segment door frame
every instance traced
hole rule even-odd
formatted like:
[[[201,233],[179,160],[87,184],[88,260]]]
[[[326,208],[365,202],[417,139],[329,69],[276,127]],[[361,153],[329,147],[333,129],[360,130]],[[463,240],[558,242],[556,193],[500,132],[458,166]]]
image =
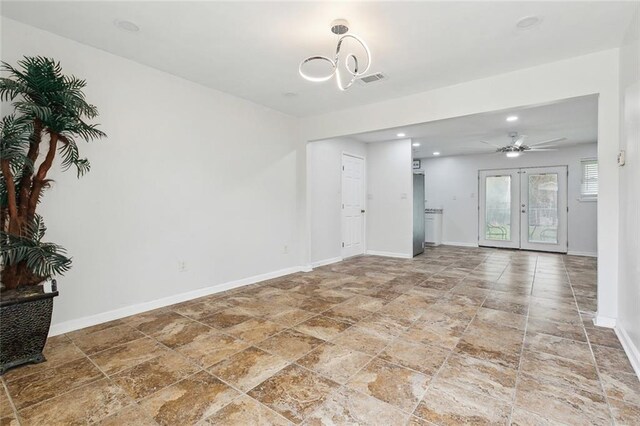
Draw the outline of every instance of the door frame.
[[[346,151],[341,151],[340,174],[340,193],[341,197],[340,212],[340,223],[341,229],[340,238],[341,244],[340,251],[342,259],[363,255],[367,253],[366,222],[367,198],[366,191],[367,187],[366,180],[367,175],[366,172],[366,157]],[[362,197],[362,206],[365,211],[362,215],[362,252],[363,253],[349,256],[345,256],[345,248],[343,245],[344,230],[343,203],[343,197],[344,191],[343,184],[344,162],[344,157],[347,156],[359,159],[363,161],[362,188],[363,186]]]
[[[528,166],[524,167],[486,169],[478,169],[478,216],[477,229],[478,247],[484,247],[509,248],[517,250],[530,251],[540,251],[554,253],[568,253],[568,245],[569,241],[568,236],[569,225],[568,204],[569,204],[568,179],[569,168],[567,164],[563,165]],[[521,171],[532,169],[543,169],[545,168],[549,169],[554,168],[562,168],[566,171],[565,175],[565,211],[564,240],[566,243],[564,249],[558,250],[544,250],[544,246],[538,249],[522,248],[522,217],[520,208],[522,201],[520,198],[522,195],[521,187],[522,183]],[[494,245],[481,244],[480,232],[483,227],[481,219],[484,215],[481,214],[481,204],[482,196],[481,189],[485,187],[481,181],[481,172],[502,172],[505,171],[513,171],[517,173],[518,177],[517,187],[518,197],[517,204],[515,204],[517,213],[518,237],[518,242],[517,247],[509,247]],[[512,206],[512,211],[514,210],[514,206]]]

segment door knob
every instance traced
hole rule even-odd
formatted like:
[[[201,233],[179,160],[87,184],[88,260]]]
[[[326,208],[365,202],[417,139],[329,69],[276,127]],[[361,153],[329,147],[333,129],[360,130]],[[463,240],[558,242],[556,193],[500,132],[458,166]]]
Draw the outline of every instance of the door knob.
[[[361,213],[365,213],[365,212],[364,208],[362,211],[361,209]]]

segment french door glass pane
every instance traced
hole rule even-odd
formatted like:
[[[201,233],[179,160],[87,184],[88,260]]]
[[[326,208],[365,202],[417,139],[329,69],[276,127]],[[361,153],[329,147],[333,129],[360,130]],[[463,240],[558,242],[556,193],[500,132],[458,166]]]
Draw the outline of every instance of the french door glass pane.
[[[511,241],[511,237],[510,233],[511,229],[511,176],[486,176],[485,195],[485,240]]]
[[[555,172],[546,174],[533,174],[528,176],[528,241],[534,243],[547,243],[558,244],[558,176]]]

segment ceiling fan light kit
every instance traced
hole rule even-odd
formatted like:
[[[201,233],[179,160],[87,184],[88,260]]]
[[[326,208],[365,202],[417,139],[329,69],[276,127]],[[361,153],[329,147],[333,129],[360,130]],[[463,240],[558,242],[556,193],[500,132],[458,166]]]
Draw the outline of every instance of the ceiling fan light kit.
[[[371,63],[371,54],[369,48],[361,38],[354,34],[347,34],[349,30],[349,22],[343,19],[336,19],[331,24],[331,32],[337,35],[341,36],[338,40],[335,53],[333,59],[325,56],[317,55],[311,56],[303,60],[299,66],[299,74],[308,81],[317,82],[322,82],[327,81],[335,76],[338,89],[344,91],[350,88],[356,80],[366,74],[370,67]],[[343,43],[349,39],[354,40],[363,48],[366,58],[366,62],[360,61],[355,54],[349,53],[342,57],[341,55]],[[322,76],[312,76],[304,71],[305,66],[314,61],[327,62],[330,66],[331,71],[327,74]],[[341,59],[343,60],[344,67],[350,76],[347,82],[343,81],[340,70]]]

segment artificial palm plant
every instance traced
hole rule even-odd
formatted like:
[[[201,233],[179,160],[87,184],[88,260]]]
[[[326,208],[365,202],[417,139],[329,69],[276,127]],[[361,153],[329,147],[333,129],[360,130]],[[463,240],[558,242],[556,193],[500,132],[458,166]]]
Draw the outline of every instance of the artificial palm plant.
[[[90,141],[106,135],[95,126],[84,121],[97,117],[97,108],[86,102],[83,90],[86,85],[85,81],[76,77],[63,75],[60,64],[52,59],[43,57],[24,57],[16,68],[2,61],[2,68],[9,76],[0,78],[0,102],[12,101],[13,112],[3,117],[0,123],[0,161],[2,173],[0,183],[0,233],[2,272],[0,277],[4,290],[16,289],[20,287],[38,285],[45,279],[66,272],[72,263],[62,247],[42,240],[46,229],[42,219],[36,212],[38,203],[51,182],[47,176],[58,154],[64,171],[74,166],[79,177],[89,171],[90,165],[87,159],[80,157],[76,140]]]

